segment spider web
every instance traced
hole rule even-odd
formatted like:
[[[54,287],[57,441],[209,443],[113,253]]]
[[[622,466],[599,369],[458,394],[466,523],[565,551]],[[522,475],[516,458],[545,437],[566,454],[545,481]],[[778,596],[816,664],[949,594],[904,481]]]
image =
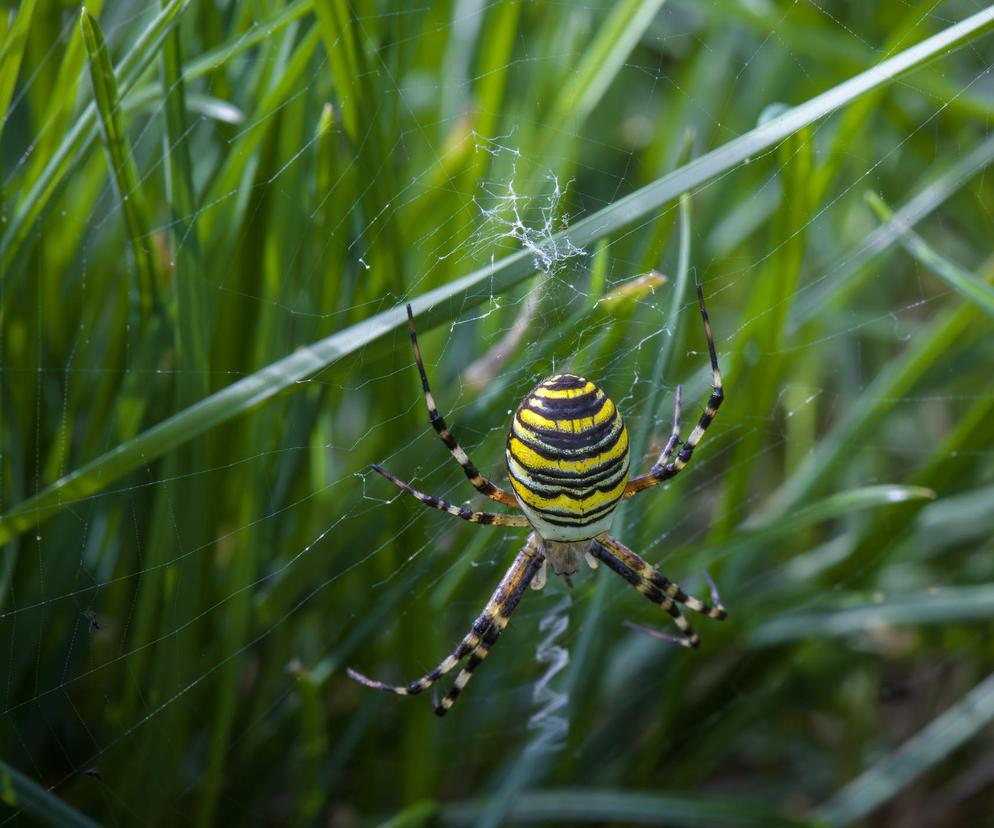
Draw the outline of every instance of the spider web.
[[[475,305],[455,297],[449,323],[420,333],[436,402],[474,462],[499,484],[507,420],[522,395],[551,372],[570,369],[597,381],[615,401],[637,443],[632,467],[648,469],[670,433],[676,383],[684,383],[683,436],[691,430],[709,390],[710,371],[691,281],[704,285],[730,401],[679,480],[625,504],[614,533],[697,595],[707,595],[703,570],[714,571],[739,636],[695,616],[706,650],[693,655],[624,627],[624,621],[669,631],[668,617],[602,568],[569,590],[556,578],[524,598],[509,627],[446,721],[427,729],[428,702],[368,694],[345,679],[346,665],[397,683],[431,670],[465,633],[524,539],[523,531],[462,525],[418,506],[368,469],[372,461],[448,502],[486,509],[428,425],[406,335],[401,329],[302,382],[299,388],[82,497],[7,546],[0,572],[0,750],[5,761],[94,818],[109,822],[316,821],[345,825],[397,812],[428,791],[445,803],[554,784],[625,787],[626,752],[648,734],[661,757],[640,771],[640,787],[741,794],[770,767],[789,774],[790,758],[761,756],[764,731],[740,724],[765,703],[758,690],[768,651],[750,642],[779,611],[812,612],[838,606],[831,593],[901,595],[955,580],[905,538],[887,567],[883,550],[843,568],[853,531],[801,530],[779,549],[736,556],[739,529],[761,527],[772,502],[807,505],[782,487],[883,374],[961,299],[923,265],[897,255],[870,259],[893,241],[862,202],[866,191],[883,191],[895,206],[933,201],[929,240],[972,269],[982,267],[993,220],[986,202],[992,50],[986,39],[949,59],[949,76],[909,74],[887,98],[885,127],[840,151],[843,111],[698,188],[688,199],[582,250],[558,235],[573,222],[755,126],[782,92],[801,100],[822,90],[825,48],[872,64],[894,53],[867,20],[829,4],[666,4],[651,17],[588,114],[546,124],[547,104],[581,67],[610,4],[557,8],[557,26],[528,17],[497,67],[477,69],[500,6],[464,0],[447,11],[388,7],[353,15],[355,36],[411,61],[403,66],[370,49],[371,75],[390,93],[373,120],[397,119],[393,145],[367,152],[372,135],[348,136],[347,111],[365,87],[338,94],[326,50],[314,45],[290,90],[278,86],[320,24],[309,13],[242,48],[266,26],[223,4],[231,35],[208,73],[189,83],[190,127],[174,142],[164,136],[161,94],[124,108],[139,189],[158,193],[169,168],[189,152],[199,199],[195,211],[171,220],[163,202],[145,239],[170,274],[199,243],[192,225],[233,236],[204,251],[199,293],[217,328],[208,367],[190,376],[167,344],[156,353],[132,310],[116,311],[102,268],[133,280],[122,200],[96,143],[40,226],[65,240],[0,280],[1,513],[170,414],[174,386],[215,392],[293,351],[522,249],[532,257],[536,275]],[[972,380],[991,349],[965,324],[961,344],[893,398],[868,396],[894,420],[850,435],[851,465],[822,473],[820,494],[911,480],[964,415],[994,394]],[[78,24],[75,13],[48,12],[49,49],[27,55],[4,125],[5,192],[15,194],[55,124],[34,111],[33,89],[49,89]],[[902,692],[927,696],[963,664],[940,646],[910,666],[902,633],[876,631],[851,639],[845,648],[902,677]],[[991,580],[982,520],[960,525],[959,541],[942,535],[943,513],[924,512],[923,533],[967,559],[970,584]],[[99,17],[112,53],[120,56],[151,16],[141,3],[119,3]],[[844,158],[815,206],[802,203],[795,165],[819,165],[836,152]],[[982,7],[981,3],[930,4],[902,48]],[[989,504],[992,445],[975,446],[966,495]],[[784,293],[753,286],[801,245],[796,284]],[[498,71],[508,84],[501,112],[473,112],[473,95]],[[712,746],[737,726],[741,748],[710,765],[695,743]],[[121,389],[111,428],[92,421],[105,387]],[[832,790],[827,761],[804,779],[806,791]],[[963,119],[961,146],[948,147],[948,119]],[[830,641],[808,644],[806,658],[830,660]],[[764,681],[775,690],[801,679],[771,670]],[[258,255],[260,278],[245,279],[246,249]],[[686,227],[690,265],[681,276],[680,231]],[[758,468],[737,495],[727,478]],[[66,312],[61,290],[92,312]],[[767,389],[756,365],[779,364]],[[420,55],[430,34],[445,57]],[[408,779],[383,800],[371,791]],[[422,775],[404,769],[429,752]],[[22,818],[14,804],[0,825]]]

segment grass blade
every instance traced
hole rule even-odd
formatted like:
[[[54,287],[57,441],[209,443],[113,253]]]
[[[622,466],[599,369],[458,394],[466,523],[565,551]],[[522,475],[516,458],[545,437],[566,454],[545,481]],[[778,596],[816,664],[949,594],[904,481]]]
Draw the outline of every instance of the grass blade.
[[[760,647],[813,638],[835,637],[870,631],[876,627],[942,624],[990,618],[994,613],[994,585],[985,585],[932,589],[896,596],[872,603],[865,603],[810,613],[791,613],[775,617],[757,628],[752,636],[752,642]]]
[[[994,317],[994,288],[940,254],[930,246],[904,222],[897,220],[896,226],[902,246],[920,263],[945,281],[964,297]],[[895,213],[877,193],[867,192],[866,199],[882,221],[887,222],[895,221]]]
[[[626,0],[615,4],[607,18],[553,105],[552,119],[547,128],[551,140],[562,140],[557,129],[576,128],[591,112],[601,99],[658,13],[665,0]]]
[[[791,536],[817,523],[852,514],[856,512],[881,506],[920,501],[934,500],[937,494],[929,488],[917,486],[889,485],[877,485],[836,493],[780,519],[766,520],[761,526],[752,526],[748,524],[721,545],[722,556],[727,558],[743,548],[767,545],[780,539]]]
[[[80,828],[95,828],[98,824],[67,804],[52,793],[36,783],[0,759],[0,802],[23,813],[30,815],[46,825]]]
[[[994,5],[987,8],[890,58],[744,134],[575,224],[564,235],[579,248],[606,234],[638,220],[669,201],[774,146],[781,140],[862,96],[939,56],[965,45],[994,29]]]
[[[156,293],[159,277],[156,255],[151,247],[151,237],[148,211],[139,182],[139,178],[132,151],[123,122],[117,83],[112,62],[100,27],[85,8],[81,11],[80,23],[98,114],[98,124],[108,156],[123,214],[138,279],[139,306],[144,324],[156,305]]]
[[[698,799],[645,792],[569,788],[526,792],[517,797],[510,803],[506,817],[508,822],[576,824],[580,822],[598,822],[645,825],[688,826],[760,826],[772,828],[814,824],[806,821],[789,819],[764,806],[738,801],[724,801],[714,798]],[[440,815],[444,825],[478,825],[484,805],[480,803],[460,803],[444,807]]]
[[[4,113],[0,122],[0,137],[10,115],[10,103],[19,71],[35,6],[35,0],[25,0],[18,9],[16,18],[3,38],[0,48],[0,112]]]

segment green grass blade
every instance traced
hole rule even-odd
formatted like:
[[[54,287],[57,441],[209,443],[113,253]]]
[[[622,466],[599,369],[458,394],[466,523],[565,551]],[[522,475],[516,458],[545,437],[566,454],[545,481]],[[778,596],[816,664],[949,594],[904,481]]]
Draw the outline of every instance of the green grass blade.
[[[44,824],[69,828],[96,828],[97,823],[64,802],[52,793],[36,783],[0,759],[0,801],[11,808],[34,817]]]
[[[951,708],[937,717],[895,751],[881,759],[814,811],[814,817],[830,825],[837,826],[849,825],[870,815],[875,809],[889,801],[921,775],[936,765],[969,740],[978,735],[994,721],[994,673],[979,683]]]
[[[203,77],[207,75],[271,38],[292,23],[313,12],[313,0],[296,0],[270,17],[262,19],[248,32],[239,34],[230,41],[189,59],[183,66],[183,77],[186,82]]]
[[[765,806],[748,802],[725,800],[716,797],[694,798],[635,791],[575,788],[525,792],[508,804],[507,823],[561,823],[574,824],[586,822],[615,823],[629,825],[701,826],[782,828],[816,824],[812,821],[790,819]],[[478,825],[485,803],[468,802],[443,806],[440,816],[444,825]]]
[[[566,84],[562,88],[552,108],[551,121],[547,126],[549,141],[563,140],[558,130],[578,127],[588,116],[606,92],[658,13],[665,0],[625,0],[615,4]]]
[[[278,80],[270,88],[262,90],[256,112],[247,119],[252,126],[245,130],[229,152],[222,167],[203,199],[206,205],[215,204],[239,189],[240,183],[245,183],[245,170],[257,157],[256,149],[278,122],[272,115],[293,94],[293,90],[301,84],[303,75],[320,40],[320,30],[315,25],[296,46],[289,62],[278,75]],[[207,209],[204,214],[203,223],[205,238],[210,237],[218,217],[217,212]]]
[[[895,218],[895,213],[878,194],[869,191],[865,197],[882,222],[895,222],[902,245],[917,261],[941,278],[969,301],[973,302],[977,307],[994,316],[994,287],[986,283],[937,252],[905,223]]]
[[[205,399],[68,474],[33,497],[9,510],[0,520],[0,544],[78,500],[100,491],[115,479],[213,427],[247,411],[406,324],[405,312],[399,307],[381,313],[281,359]],[[971,42],[994,28],[994,5],[950,27],[886,61],[733,140],[584,219],[555,237],[559,244],[566,238],[580,248],[649,214],[682,193],[732,169],[742,161],[773,146],[784,137],[930,59]],[[534,272],[532,253],[520,251],[412,300],[424,330],[513,287]],[[13,221],[4,240],[25,230],[23,221]]]
[[[36,4],[35,0],[26,0],[20,5],[13,23],[6,32],[0,47],[0,114],[0,136],[2,136],[4,128],[9,117],[9,109],[27,39],[33,13]]]
[[[172,278],[175,308],[176,359],[180,372],[177,379],[177,399],[183,408],[204,397],[209,392],[209,300],[201,253],[194,186],[194,176],[189,144],[186,139],[188,124],[186,90],[182,72],[181,38],[175,30],[166,39],[162,53],[163,88],[169,90],[165,100],[165,130],[170,150],[163,155],[167,182],[166,192],[171,214],[169,229],[171,255],[174,260]]]
[[[835,637],[871,631],[875,628],[943,624],[989,619],[994,613],[994,585],[987,584],[978,586],[948,587],[926,590],[885,598],[877,602],[858,604],[808,613],[786,613],[761,624],[750,637],[755,646],[768,646],[793,641],[815,638]]]
[[[69,132],[76,105],[80,80],[84,75],[85,50],[83,46],[81,28],[73,26],[70,44],[65,50],[55,85],[62,93],[50,98],[41,121],[45,126],[40,135],[23,181],[27,185],[37,181],[49,160],[53,157],[64,137]],[[92,0],[86,4],[88,12],[99,19],[104,0]]]
[[[138,278],[139,304],[142,322],[146,322],[156,304],[156,293],[160,277],[156,254],[152,247],[148,211],[141,187],[132,149],[123,122],[117,83],[112,62],[100,27],[84,8],[81,12],[80,23],[98,114],[98,126],[109,158]]]
[[[763,546],[793,535],[809,527],[824,521],[846,516],[857,512],[878,507],[918,501],[934,500],[937,494],[931,489],[919,486],[893,485],[875,485],[833,494],[804,508],[796,510],[784,519],[767,519],[763,525],[757,526],[746,525],[721,545],[722,557],[728,557],[743,549]]]

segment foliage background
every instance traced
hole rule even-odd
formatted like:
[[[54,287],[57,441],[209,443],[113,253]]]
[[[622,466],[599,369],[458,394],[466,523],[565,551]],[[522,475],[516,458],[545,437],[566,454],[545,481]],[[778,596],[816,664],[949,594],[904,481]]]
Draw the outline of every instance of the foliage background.
[[[0,5],[3,196],[0,229],[0,819],[5,824],[499,824],[504,823],[989,825],[994,777],[991,761],[994,465],[992,140],[991,12],[978,2],[822,3],[669,0],[546,4],[460,0],[416,6],[361,0],[125,2],[30,0]],[[663,615],[608,572],[527,595],[511,626],[452,713],[437,721],[427,700],[389,699],[347,681],[344,666],[402,681],[433,667],[475,617],[523,538],[426,513],[367,470],[374,461],[457,503],[469,496],[464,479],[427,427],[399,306],[414,298],[437,399],[479,466],[498,477],[508,412],[555,364],[595,377],[621,405],[645,466],[669,433],[674,384],[684,382],[686,429],[706,393],[707,371],[691,279],[705,285],[729,397],[691,468],[674,483],[626,504],[615,533],[699,593],[706,566],[732,615],[724,625],[695,618],[704,646],[691,654],[635,632],[624,621],[666,630]],[[896,82],[856,81],[839,112],[770,139],[778,116],[972,15],[987,12],[955,45],[915,54]],[[487,372],[466,373],[472,360],[497,354],[515,324],[521,337]],[[742,135],[745,161],[706,155]],[[575,256],[557,230],[585,227]],[[635,278],[657,268],[669,281],[653,290]],[[638,188],[663,179],[658,204]]]

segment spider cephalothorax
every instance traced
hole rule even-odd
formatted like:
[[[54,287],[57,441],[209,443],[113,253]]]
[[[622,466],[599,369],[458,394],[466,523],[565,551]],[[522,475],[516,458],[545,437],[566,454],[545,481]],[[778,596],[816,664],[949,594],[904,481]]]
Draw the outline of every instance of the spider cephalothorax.
[[[512,495],[484,478],[457,442],[435,406],[418,344],[411,306],[407,306],[409,330],[431,423],[476,490],[499,503],[521,509],[522,515],[490,513],[461,508],[421,492],[374,464],[373,469],[426,505],[474,523],[532,528],[531,534],[470,631],[450,655],[432,671],[406,686],[385,684],[348,669],[350,677],[369,687],[408,696],[424,691],[469,656],[448,694],[434,707],[438,716],[446,713],[499,636],[528,586],[540,590],[546,582],[546,563],[569,583],[583,558],[594,569],[602,562],[670,614],[683,636],[675,640],[688,647],[698,647],[699,638],[681,613],[677,604],[719,620],[727,615],[715,596],[713,607],[691,596],[607,532],[619,501],[675,476],[686,466],[723,400],[722,380],[700,285],[697,297],[705,329],[713,375],[713,390],[703,414],[678,453],[681,388],[676,388],[673,430],[661,454],[648,473],[630,480],[628,435],[621,416],[612,400],[592,382],[572,374],[556,374],[536,386],[517,408],[509,430],[506,453]]]

